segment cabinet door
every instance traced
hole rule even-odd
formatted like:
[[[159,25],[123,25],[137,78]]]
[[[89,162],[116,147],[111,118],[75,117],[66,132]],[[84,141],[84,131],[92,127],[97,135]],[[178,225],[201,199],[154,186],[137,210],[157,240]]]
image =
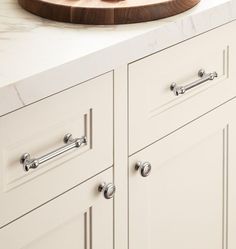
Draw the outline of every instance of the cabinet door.
[[[107,181],[112,182],[112,168],[95,177],[48,203],[6,226],[0,230],[0,248],[9,249],[96,249],[113,249],[113,199],[104,199],[104,194],[98,191],[98,187],[102,182]]]
[[[158,141],[145,149],[130,157],[129,174],[129,221],[130,249],[222,249],[236,249],[236,241],[235,237],[236,231],[236,152],[236,118],[235,114],[236,104],[234,100],[205,115],[163,139]],[[152,165],[152,169],[148,177],[142,177],[141,173],[148,173],[148,165],[145,161]],[[137,169],[137,161],[142,163],[138,165],[147,167]]]

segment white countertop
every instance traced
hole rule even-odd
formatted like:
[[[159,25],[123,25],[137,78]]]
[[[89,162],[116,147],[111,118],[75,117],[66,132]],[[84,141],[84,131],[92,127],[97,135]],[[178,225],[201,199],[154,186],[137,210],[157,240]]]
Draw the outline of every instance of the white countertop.
[[[109,26],[90,26],[60,23],[40,18],[25,11],[17,4],[17,0],[1,0],[0,5],[0,116],[72,86],[103,73],[111,70],[116,67],[123,65],[187,39],[236,19],[236,0],[203,0],[194,8],[182,14],[162,20],[137,24]]]

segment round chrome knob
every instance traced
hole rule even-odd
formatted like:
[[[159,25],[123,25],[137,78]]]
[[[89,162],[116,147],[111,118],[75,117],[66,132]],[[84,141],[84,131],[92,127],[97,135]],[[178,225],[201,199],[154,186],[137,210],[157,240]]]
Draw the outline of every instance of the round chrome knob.
[[[149,162],[137,162],[135,166],[135,168],[138,172],[139,170],[142,177],[146,177],[150,175],[152,166],[151,165]]]
[[[110,183],[106,184],[105,182],[101,184],[100,184],[98,188],[98,191],[103,193],[103,194],[105,198],[105,199],[109,199],[113,198],[114,194],[115,194],[116,188],[114,184]]]

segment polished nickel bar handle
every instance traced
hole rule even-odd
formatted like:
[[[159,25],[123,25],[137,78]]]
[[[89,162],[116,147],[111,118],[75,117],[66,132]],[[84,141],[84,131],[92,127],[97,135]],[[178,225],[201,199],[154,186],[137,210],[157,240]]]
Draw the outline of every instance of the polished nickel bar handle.
[[[35,169],[42,164],[64,153],[69,151],[74,148],[79,148],[83,145],[87,144],[87,138],[84,136],[80,138],[75,138],[75,140],[72,136],[72,134],[67,134],[64,136],[64,140],[63,140],[66,145],[63,146],[41,157],[37,158],[31,158],[30,154],[28,153],[23,154],[20,160],[20,163],[23,164],[23,168],[25,171],[29,171],[31,169]]]
[[[170,87],[171,91],[176,95],[174,96],[178,96],[182,94],[183,94],[189,90],[198,86],[208,81],[213,80],[218,76],[217,72],[209,73],[210,74],[205,73],[205,70],[201,69],[200,71],[199,69],[198,76],[201,78],[191,83],[186,85],[187,86],[179,86],[175,83],[172,83]]]

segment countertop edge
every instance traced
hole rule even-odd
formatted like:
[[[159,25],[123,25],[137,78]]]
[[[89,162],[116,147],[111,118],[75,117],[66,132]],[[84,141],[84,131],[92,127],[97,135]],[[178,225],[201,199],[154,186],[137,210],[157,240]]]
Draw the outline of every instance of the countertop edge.
[[[236,5],[232,0],[201,12],[194,14],[182,16],[172,22],[167,22],[148,32],[103,49],[50,69],[9,84],[0,88],[0,117],[45,98],[62,91],[75,86],[100,75],[113,70],[123,65],[127,65],[133,62],[149,55],[160,51],[211,30],[236,20]],[[130,51],[125,54],[124,51]],[[67,75],[66,80],[64,75]]]

